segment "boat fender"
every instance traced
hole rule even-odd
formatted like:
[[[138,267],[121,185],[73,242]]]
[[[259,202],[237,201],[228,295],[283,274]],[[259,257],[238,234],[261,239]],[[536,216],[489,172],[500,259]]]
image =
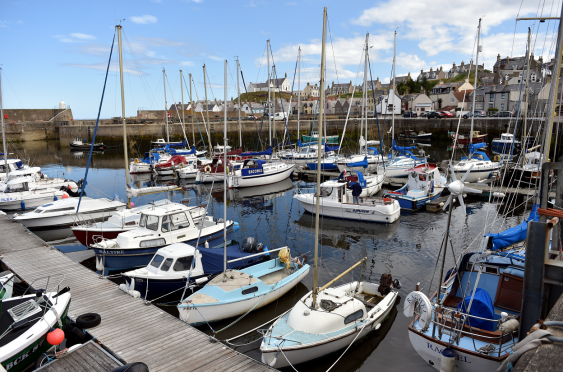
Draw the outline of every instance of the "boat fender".
[[[499,329],[502,333],[503,334],[509,334],[518,330],[519,326],[519,321],[515,319],[510,319],[500,324]]]
[[[209,248],[209,244],[207,240],[206,240],[204,244],[205,249],[206,248]]]
[[[430,324],[430,320],[432,308],[431,304],[429,300],[425,294],[419,291],[412,291],[405,299],[403,312],[406,317],[413,317],[416,304],[417,302],[420,310],[419,325],[422,329],[426,329]]]
[[[53,200],[56,201],[58,200],[57,196],[55,194]]]
[[[79,339],[77,340],[83,341],[81,342],[87,341],[87,337],[83,330],[79,329],[78,327],[74,327],[72,330],[73,335],[77,337]]]
[[[208,281],[208,277],[200,277],[202,278],[198,278],[195,280],[196,284],[202,284],[207,282]]]
[[[101,317],[99,314],[95,313],[87,313],[81,315],[76,318],[76,327],[80,328],[81,329],[86,329],[93,328],[101,324]]]
[[[455,366],[455,361],[456,357],[455,352],[452,348],[448,347],[447,347],[445,348],[444,348],[441,354],[440,367],[440,371],[443,372],[454,372]]]
[[[131,291],[128,291],[129,296],[130,295],[134,298],[139,298],[141,297],[141,293],[139,291],[133,290],[129,290]]]
[[[393,282],[393,288],[400,289],[401,289],[402,286],[401,285],[400,281],[397,279],[396,278]]]
[[[500,192],[493,192],[493,197],[504,198],[505,196],[505,194]]]
[[[119,286],[119,290],[120,289],[125,292],[128,293],[128,289],[126,284],[120,284]]]
[[[101,257],[96,257],[96,270],[102,272],[102,274],[105,268]]]

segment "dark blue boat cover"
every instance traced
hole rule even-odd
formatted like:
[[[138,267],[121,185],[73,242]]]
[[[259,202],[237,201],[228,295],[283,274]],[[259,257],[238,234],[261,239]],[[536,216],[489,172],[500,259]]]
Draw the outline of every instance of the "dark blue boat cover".
[[[341,147],[339,146],[328,146],[325,142],[324,149],[325,147],[325,152],[336,151]]]
[[[393,138],[393,143],[392,147],[394,151],[404,152],[405,151],[416,149],[416,146],[400,146],[396,145],[396,141]]]
[[[487,145],[484,141],[483,143],[471,144],[469,144],[468,148],[470,153],[474,153],[478,149],[486,147]]]
[[[177,150],[173,148],[169,148],[167,152],[171,155],[191,155],[196,153],[196,148],[194,147],[196,146],[192,147],[190,151],[187,151],[187,152],[183,150],[177,151]]]
[[[494,309],[492,301],[487,291],[481,288],[476,288],[472,303],[471,300],[473,294],[472,290],[458,306],[457,310],[467,314],[466,308],[468,308],[470,303],[471,303],[469,314],[475,316],[488,319],[495,319]],[[490,321],[473,318],[469,318],[468,324],[473,328],[477,328],[489,331],[494,331],[496,323]]]
[[[200,248],[198,249],[202,256],[202,264],[206,275],[211,274],[217,274],[223,272],[224,262],[223,253],[224,255],[223,245],[213,248]],[[231,260],[248,256],[253,253],[249,253],[243,252],[238,244],[235,245],[227,246],[227,260]],[[247,266],[252,262],[256,260],[256,257],[247,259],[226,264],[228,269],[235,269]],[[261,259],[259,255],[257,259]]]
[[[364,157],[363,161],[351,163],[347,163],[345,164],[349,167],[360,167],[367,168],[369,164],[368,165],[367,157]]]
[[[366,182],[362,172],[356,171],[347,171],[348,174],[356,175],[358,179],[358,181],[361,187],[364,188],[366,187]],[[337,179],[338,180],[344,180],[346,171],[342,171]],[[356,182],[354,182],[350,184],[354,184]]]
[[[187,146],[187,142],[184,138],[184,141],[182,143],[176,144],[169,144],[170,147],[185,147]]]
[[[245,156],[243,157],[250,156],[255,156],[268,155],[272,155],[272,147],[269,147],[266,151],[258,152],[249,152],[241,153],[240,156]]]
[[[491,250],[495,251],[506,247],[518,242],[526,239],[527,235],[527,229],[529,221],[539,221],[538,208],[539,204],[534,205],[527,220],[516,226],[508,229],[502,232],[493,234],[491,233],[484,236],[490,237],[490,241],[489,246],[492,246]]]

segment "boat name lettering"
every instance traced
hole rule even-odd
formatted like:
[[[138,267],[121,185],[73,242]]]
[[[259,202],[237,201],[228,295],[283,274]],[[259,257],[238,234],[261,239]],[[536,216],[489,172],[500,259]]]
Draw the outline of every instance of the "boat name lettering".
[[[366,214],[375,214],[375,211],[364,210],[358,209],[346,209],[345,211],[349,213]]]
[[[45,340],[46,339],[43,339],[36,345],[31,349],[30,349],[26,352],[5,366],[6,371],[8,371],[19,364],[21,362],[26,359],[32,354],[36,352],[42,345]]]
[[[0,201],[5,202],[15,200],[16,200],[18,199],[10,198],[1,198]]]
[[[107,254],[122,254],[125,252],[122,250],[118,251],[110,251],[104,252]]]
[[[443,350],[438,347],[438,345],[434,346],[429,342],[427,342],[427,348],[428,348],[441,355]],[[467,356],[456,354],[456,360],[467,363],[471,363],[471,362],[467,360]]]
[[[263,173],[263,169],[259,168],[260,169],[252,169],[248,171],[248,174],[256,174]]]

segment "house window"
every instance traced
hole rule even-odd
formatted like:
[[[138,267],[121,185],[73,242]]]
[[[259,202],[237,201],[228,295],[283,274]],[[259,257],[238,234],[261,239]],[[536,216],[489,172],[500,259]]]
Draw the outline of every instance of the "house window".
[[[489,108],[493,108],[493,104],[491,102],[489,105]]]
[[[454,98],[451,98],[451,102],[453,105],[454,101]]]
[[[502,93],[501,95],[501,99],[505,99],[505,93]]]
[[[492,94],[490,94],[490,102],[494,102],[494,95]]]
[[[503,104],[501,104],[501,111],[505,111],[504,110],[505,105]]]
[[[531,76],[531,80],[532,82],[536,82],[537,77],[536,74],[532,74]]]

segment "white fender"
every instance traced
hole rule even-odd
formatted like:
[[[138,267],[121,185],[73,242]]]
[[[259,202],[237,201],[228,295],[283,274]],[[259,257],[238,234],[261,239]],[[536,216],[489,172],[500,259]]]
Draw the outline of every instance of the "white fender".
[[[96,269],[97,271],[101,271],[103,273],[105,268],[104,267],[103,261],[102,258],[98,257],[96,257]]]
[[[141,296],[140,292],[135,290],[130,290],[129,289],[128,294],[135,298],[140,298]]]
[[[183,307],[185,308],[179,308],[179,316],[182,321],[187,322],[188,322],[189,317],[190,313],[188,309],[188,308]]]
[[[122,284],[119,285],[119,289],[127,293],[128,293],[128,290],[127,285],[122,283]]]
[[[130,279],[130,284],[127,285],[128,290],[131,291],[135,290],[135,279],[136,278],[132,277]]]
[[[420,311],[419,326],[423,329],[430,325],[432,306],[429,300],[425,294],[419,291],[412,291],[405,299],[404,304],[404,308],[403,312],[406,317],[413,317],[414,313],[415,305],[417,302],[419,305]]]

